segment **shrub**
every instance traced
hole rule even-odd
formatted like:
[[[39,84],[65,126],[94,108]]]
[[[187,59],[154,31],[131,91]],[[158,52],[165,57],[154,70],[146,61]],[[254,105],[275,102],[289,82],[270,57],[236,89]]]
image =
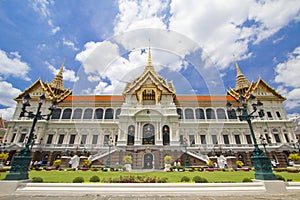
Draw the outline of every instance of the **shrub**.
[[[176,166],[176,169],[179,171],[185,171],[185,167],[183,166]]]
[[[236,160],[236,165],[239,169],[240,168],[244,166],[244,163],[243,162],[238,160],[237,162]]]
[[[181,182],[189,182],[190,180],[190,178],[186,176],[184,176],[181,178]]]
[[[296,153],[292,153],[294,154],[289,154],[289,155],[288,159],[294,161],[299,161],[300,160],[300,156]]]
[[[280,180],[285,181],[284,177],[278,174],[275,174],[277,180]]]
[[[167,179],[169,178],[164,177],[162,178],[158,178],[157,183],[167,183]]]
[[[100,170],[97,168],[90,168],[90,170],[95,172]]]
[[[296,173],[300,171],[295,167],[287,167],[286,171],[287,169],[287,172],[293,173]]]
[[[1,152],[0,155],[0,161],[4,161],[8,159],[9,155],[8,153]]]
[[[245,178],[241,181],[244,182],[251,182],[253,181],[249,178]]]
[[[40,177],[33,177],[32,180],[33,183],[42,183],[43,181],[44,180]]]
[[[92,182],[100,182],[100,178],[97,176],[95,175],[91,177],[89,181]]]
[[[53,164],[57,169],[61,164],[61,160],[55,160]]]
[[[75,177],[72,182],[75,183],[83,183],[84,182],[84,178],[82,177]]]
[[[208,167],[214,167],[214,164],[212,160],[208,160],[206,164],[207,164]]]
[[[273,168],[273,171],[280,172],[287,171],[286,168]]]
[[[123,162],[126,164],[132,164],[132,157],[129,155],[127,155],[123,157]]]
[[[90,167],[92,163],[90,160],[86,159],[82,161],[84,162],[82,163],[83,167]]]
[[[208,180],[205,178],[198,176],[194,176],[193,179],[194,182],[197,183],[208,183]]]

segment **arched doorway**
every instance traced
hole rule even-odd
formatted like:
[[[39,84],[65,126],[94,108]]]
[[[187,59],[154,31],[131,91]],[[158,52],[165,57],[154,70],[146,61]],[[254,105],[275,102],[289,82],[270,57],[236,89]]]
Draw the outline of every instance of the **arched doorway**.
[[[165,125],[165,127],[164,125],[162,131],[163,133],[163,145],[170,145],[170,133],[169,126]]]
[[[155,143],[154,128],[155,127],[151,124],[145,124],[143,127],[143,145],[154,145]]]
[[[153,169],[154,159],[154,158],[153,154],[149,153],[145,153],[147,154],[144,154],[143,159],[143,169]]]

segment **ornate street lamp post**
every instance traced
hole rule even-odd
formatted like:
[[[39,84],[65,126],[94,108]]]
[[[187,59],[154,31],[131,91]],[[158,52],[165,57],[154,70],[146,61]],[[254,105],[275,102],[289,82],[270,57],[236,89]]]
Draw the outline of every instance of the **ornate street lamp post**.
[[[266,138],[263,137],[263,135],[259,135],[261,136],[259,137],[261,145],[263,145],[264,149],[264,152],[267,153],[266,147],[267,143]]]
[[[31,145],[33,144],[34,136],[34,132],[35,126],[38,120],[49,120],[51,116],[57,105],[57,101],[53,100],[51,105],[49,109],[51,113],[44,115],[42,115],[40,110],[42,106],[46,99],[45,95],[44,94],[39,97],[39,101],[37,110],[35,115],[32,111],[27,111],[26,108],[30,106],[29,102],[31,98],[29,94],[26,94],[22,99],[23,106],[22,108],[22,112],[20,113],[20,117],[27,117],[33,119],[33,120],[30,132],[24,148],[20,151],[18,155],[13,158],[11,166],[11,169],[9,173],[6,177],[5,180],[21,180],[28,179],[28,170],[30,166],[31,158],[30,154],[31,152]]]
[[[109,148],[108,155],[106,163],[106,168],[110,168],[110,152],[112,145],[113,147],[113,142],[112,137],[110,137],[108,143],[108,148],[109,146],[108,150]]]
[[[259,101],[256,102],[258,103],[253,103],[252,106],[253,111],[250,113],[248,113],[248,109],[247,100],[248,100],[249,103],[255,99],[256,98],[252,95],[247,99],[243,97],[244,96],[240,96],[239,102],[242,106],[242,108],[237,108],[238,116],[238,118],[242,121],[247,121],[250,131],[253,140],[254,146],[253,154],[251,158],[253,165],[255,169],[255,178],[261,180],[276,180],[276,178],[272,171],[272,166],[269,157],[265,156],[265,155],[262,150],[259,149],[255,135],[253,129],[251,121],[253,118],[258,117],[262,118],[264,116],[263,103]],[[226,105],[229,111],[233,110],[232,109],[232,104],[228,101]],[[254,116],[254,112],[258,111],[258,116]]]
[[[188,159],[187,150],[188,142],[186,138],[183,139],[183,143],[185,150],[185,168],[189,168],[190,166],[189,157]]]

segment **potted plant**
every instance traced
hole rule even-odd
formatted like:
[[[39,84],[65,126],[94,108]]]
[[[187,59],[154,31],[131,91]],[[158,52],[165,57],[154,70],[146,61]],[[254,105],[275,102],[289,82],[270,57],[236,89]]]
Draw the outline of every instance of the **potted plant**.
[[[165,167],[164,165],[164,171],[170,171],[172,159],[172,156],[166,155],[164,158],[164,163]]]
[[[0,168],[3,168],[3,163],[7,160],[9,156],[8,153],[1,152],[0,155]]]
[[[132,157],[129,155],[127,155],[123,157],[123,161],[125,164],[124,163],[125,170],[130,172],[132,168],[131,167],[132,161]]]
[[[53,164],[56,169],[58,169],[59,168],[61,164],[61,160],[57,159],[59,160],[55,160]]]
[[[236,160],[236,165],[238,168],[242,168],[244,165],[244,163],[243,162],[238,160],[237,162]]]
[[[90,160],[86,159],[84,161],[83,159],[82,166],[83,166],[82,170],[86,170],[89,169],[92,163]]]

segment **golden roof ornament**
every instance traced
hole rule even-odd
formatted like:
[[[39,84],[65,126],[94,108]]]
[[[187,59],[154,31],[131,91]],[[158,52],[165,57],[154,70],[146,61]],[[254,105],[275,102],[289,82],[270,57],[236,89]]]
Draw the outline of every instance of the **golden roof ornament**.
[[[63,76],[64,62],[63,62],[58,74],[55,77],[50,83],[50,86],[55,89],[62,90],[64,90]]]
[[[250,83],[244,75],[242,74],[240,69],[237,63],[236,64],[236,69],[237,73],[236,80],[236,85],[235,90],[237,91],[247,89],[250,85]]]

